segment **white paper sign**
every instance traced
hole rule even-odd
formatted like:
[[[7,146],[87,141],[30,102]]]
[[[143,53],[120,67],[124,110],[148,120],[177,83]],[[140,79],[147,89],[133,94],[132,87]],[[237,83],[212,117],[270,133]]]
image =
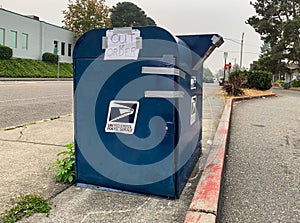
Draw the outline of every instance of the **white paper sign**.
[[[118,30],[107,30],[106,34],[107,42],[107,47],[105,50],[104,60],[137,60],[139,52],[139,48],[137,46],[137,42],[140,36],[140,31],[136,29],[132,29],[134,30],[128,30],[124,31],[120,30],[118,33]]]

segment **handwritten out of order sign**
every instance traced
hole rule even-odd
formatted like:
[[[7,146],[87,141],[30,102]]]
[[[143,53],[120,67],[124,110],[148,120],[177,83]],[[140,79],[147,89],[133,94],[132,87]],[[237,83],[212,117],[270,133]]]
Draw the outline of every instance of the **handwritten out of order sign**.
[[[130,30],[122,31],[119,32],[115,30],[107,30],[105,40],[107,41],[106,43],[106,47],[105,51],[104,60],[137,60],[139,52],[140,38],[140,31],[135,29]]]

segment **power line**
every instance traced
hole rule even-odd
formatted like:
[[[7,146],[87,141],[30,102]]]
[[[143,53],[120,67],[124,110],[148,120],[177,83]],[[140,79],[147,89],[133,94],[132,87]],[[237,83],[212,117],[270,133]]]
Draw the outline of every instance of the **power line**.
[[[241,44],[240,40],[231,39],[231,38],[224,37],[223,39],[226,40],[230,41],[239,45],[241,45]],[[254,47],[261,47],[257,45],[244,43],[243,45],[245,46]]]
[[[256,47],[262,47],[257,45],[244,43],[245,46]]]
[[[215,52],[222,53],[226,52],[233,53],[240,53],[240,51],[227,51],[215,50]],[[243,54],[247,53],[245,54],[251,54],[260,55],[260,53],[254,52],[243,52]]]
[[[232,39],[228,38],[223,37],[225,38],[222,39],[228,40],[240,45],[241,43],[237,40]]]

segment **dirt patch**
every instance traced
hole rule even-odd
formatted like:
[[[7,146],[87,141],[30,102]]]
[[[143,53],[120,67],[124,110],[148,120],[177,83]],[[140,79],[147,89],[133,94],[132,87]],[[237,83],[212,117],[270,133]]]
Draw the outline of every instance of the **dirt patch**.
[[[253,89],[243,89],[245,93],[246,94],[242,96],[260,96],[268,94],[272,94],[274,92],[270,91],[264,91]]]
[[[290,90],[300,91],[300,88],[290,88]]]
[[[257,96],[261,96],[269,94],[271,94],[274,92],[270,91],[264,91],[253,89],[243,89],[245,94],[243,95],[237,96],[238,97],[246,97],[253,96],[253,97]],[[225,97],[226,99],[230,98],[234,98],[235,96],[231,95],[229,95],[224,91],[226,90],[220,89],[218,90],[214,92],[213,91],[214,96],[221,98],[221,97]]]

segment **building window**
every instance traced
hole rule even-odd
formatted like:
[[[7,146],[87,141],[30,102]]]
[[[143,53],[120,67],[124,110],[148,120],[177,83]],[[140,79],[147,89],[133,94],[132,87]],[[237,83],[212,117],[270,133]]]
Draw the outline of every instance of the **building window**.
[[[65,55],[65,43],[63,41],[61,44],[61,55]]]
[[[12,31],[11,29],[10,34],[10,47],[15,48],[17,48],[17,32],[16,31]]]
[[[71,56],[72,54],[72,44],[68,44],[68,56]]]
[[[22,33],[22,49],[28,50],[28,34]]]
[[[2,28],[0,28],[0,45],[4,45],[5,43],[5,30]]]
[[[54,48],[53,52],[54,54],[58,54],[58,41],[54,41]]]

